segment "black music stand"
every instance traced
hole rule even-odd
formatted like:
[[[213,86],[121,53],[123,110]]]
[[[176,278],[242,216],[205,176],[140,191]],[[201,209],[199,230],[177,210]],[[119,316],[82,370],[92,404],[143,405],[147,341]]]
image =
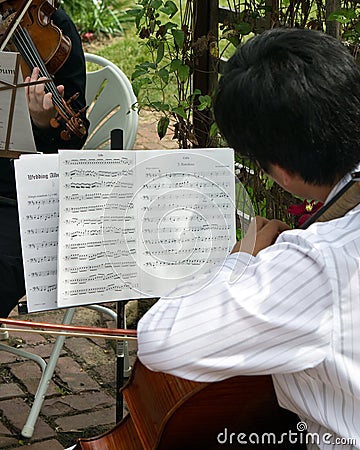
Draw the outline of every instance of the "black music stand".
[[[120,391],[124,384],[124,370],[125,348],[125,344],[123,340],[117,340],[116,343],[116,424],[123,418],[123,397]],[[123,150],[123,130],[119,129],[115,129],[111,131],[111,141],[110,146],[111,150]],[[125,328],[125,309],[126,301],[118,301],[117,304],[117,328],[121,329]]]
[[[2,107],[1,109],[0,120],[2,127],[0,130],[0,157],[17,158],[23,153],[36,153],[36,149],[32,129],[25,92],[18,88],[23,88],[30,85],[47,83],[52,80],[39,80],[27,83],[19,82],[21,76],[20,57],[19,53],[13,52],[0,52],[0,61],[3,72],[0,78],[0,90]],[[32,137],[32,143],[29,138]]]

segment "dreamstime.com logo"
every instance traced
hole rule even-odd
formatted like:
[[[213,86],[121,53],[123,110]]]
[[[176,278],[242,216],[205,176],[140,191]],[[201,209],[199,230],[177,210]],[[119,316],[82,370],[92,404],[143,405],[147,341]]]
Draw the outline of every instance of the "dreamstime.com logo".
[[[272,432],[256,433],[248,433],[240,432],[236,433],[231,431],[226,428],[217,435],[217,442],[221,445],[227,445],[231,444],[240,446],[243,445],[280,445],[287,444],[291,445],[300,444],[315,444],[319,446],[326,445],[356,445],[356,439],[352,438],[347,438],[337,437],[330,433],[317,434],[317,433],[307,432],[307,424],[301,421],[296,424],[296,431],[289,430],[278,435]]]

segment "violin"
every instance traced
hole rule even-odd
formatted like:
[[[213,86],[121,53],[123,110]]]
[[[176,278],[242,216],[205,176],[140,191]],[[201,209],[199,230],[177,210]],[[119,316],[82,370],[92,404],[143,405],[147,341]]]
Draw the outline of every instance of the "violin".
[[[0,26],[0,41],[9,43],[5,48],[10,51],[18,51],[22,57],[21,67],[24,77],[29,76],[35,66],[41,70],[39,76],[51,81],[45,84],[45,92],[51,92],[54,106],[57,114],[49,123],[54,128],[58,128],[63,121],[65,129],[61,131],[60,135],[63,140],[69,140],[72,134],[81,137],[85,136],[86,129],[80,116],[86,110],[86,107],[75,113],[69,104],[76,99],[78,94],[65,101],[59,93],[52,79],[53,75],[61,68],[66,61],[71,51],[71,40],[52,22],[51,17],[56,10],[52,3],[46,0],[11,0],[0,3],[0,14],[2,18]],[[11,29],[14,23],[16,29]]]

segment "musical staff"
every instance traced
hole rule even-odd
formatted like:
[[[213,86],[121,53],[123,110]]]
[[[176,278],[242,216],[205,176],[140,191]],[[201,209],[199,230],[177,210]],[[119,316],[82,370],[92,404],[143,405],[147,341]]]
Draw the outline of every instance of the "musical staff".
[[[213,270],[223,262],[235,242],[234,162],[232,149],[200,149],[185,151],[59,151],[59,155],[40,155],[19,159],[17,173],[21,194],[21,223],[28,298],[31,311],[112,301],[161,296],[179,282],[199,274]]]
[[[41,164],[39,164],[38,155],[23,157],[15,161],[15,167],[19,209],[19,218],[24,260],[24,268],[28,310],[32,312],[57,308],[57,262],[59,219],[59,194],[58,155],[41,155]],[[41,173],[38,172],[41,166]]]

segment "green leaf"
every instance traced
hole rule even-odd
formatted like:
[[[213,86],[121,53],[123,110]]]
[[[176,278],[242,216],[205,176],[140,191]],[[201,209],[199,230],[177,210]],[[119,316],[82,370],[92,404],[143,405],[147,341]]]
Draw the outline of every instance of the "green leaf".
[[[171,18],[178,12],[178,8],[176,4],[172,1],[166,1],[164,7],[160,9],[160,11],[166,14]]]
[[[133,91],[136,97],[138,97],[140,92],[141,84],[136,81],[131,83],[132,85]]]
[[[251,31],[251,27],[249,23],[245,22],[241,22],[241,23],[235,25],[235,29],[242,35],[248,35]]]
[[[211,97],[209,95],[205,95],[205,96],[200,95],[198,99],[199,99],[199,104],[196,108],[200,111],[202,111],[211,107],[212,103]]]
[[[159,135],[160,140],[165,136],[170,122],[168,117],[164,116],[162,116],[158,122],[157,127],[158,137]]]
[[[182,64],[178,69],[178,74],[180,82],[184,82],[188,80],[190,72],[190,67],[184,64]]]
[[[160,8],[162,5],[162,0],[152,0],[150,6],[156,10]]]
[[[174,72],[177,71],[182,64],[181,60],[177,59],[175,59],[171,61],[170,66],[170,72]]]
[[[184,39],[185,36],[183,31],[178,29],[172,29],[171,31],[174,38],[175,43],[180,49],[183,47]]]
[[[159,76],[162,81],[166,84],[168,83],[169,79],[169,71],[167,69],[163,68],[159,70]]]
[[[164,42],[160,42],[157,49],[157,53],[156,64],[159,64],[163,58],[164,56]]]
[[[174,107],[172,110],[173,113],[178,115],[184,118],[185,119],[187,119],[186,111],[183,108],[179,107]]]
[[[265,184],[265,189],[267,190],[271,189],[271,188],[274,184],[274,180],[266,176],[264,180]]]
[[[218,135],[219,131],[217,124],[215,122],[213,123],[212,124],[210,128],[210,137],[214,138],[215,137]]]
[[[161,111],[166,112],[164,111],[169,111],[170,108],[169,105],[161,102],[151,102],[150,106],[157,110],[157,111]]]
[[[142,8],[132,8],[134,9],[129,9],[125,11],[125,14],[135,17],[140,18],[144,15],[144,9]]]
[[[342,9],[331,13],[328,18],[329,22],[334,20],[339,22],[340,23],[345,24],[349,22],[353,19],[357,18],[356,12],[354,10],[348,9]]]
[[[133,80],[147,73],[148,73],[148,71],[143,69],[137,68],[139,69],[137,69],[132,73],[131,78]]]

